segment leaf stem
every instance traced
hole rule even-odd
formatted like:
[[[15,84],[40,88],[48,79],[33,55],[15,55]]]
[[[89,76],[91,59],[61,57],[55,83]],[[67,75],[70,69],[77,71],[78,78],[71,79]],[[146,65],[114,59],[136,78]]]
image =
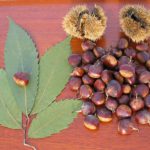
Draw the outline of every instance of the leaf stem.
[[[23,126],[24,135],[24,139],[23,142],[24,146],[31,148],[34,150],[37,150],[35,146],[31,145],[27,140],[27,132],[28,126],[30,122],[30,118],[27,114],[26,119],[25,126]]]

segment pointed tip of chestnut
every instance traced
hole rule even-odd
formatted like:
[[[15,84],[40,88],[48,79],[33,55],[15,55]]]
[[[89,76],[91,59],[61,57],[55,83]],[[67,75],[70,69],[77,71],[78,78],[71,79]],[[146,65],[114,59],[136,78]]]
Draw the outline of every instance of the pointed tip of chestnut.
[[[14,74],[13,79],[15,83],[19,86],[24,87],[28,85],[29,81],[29,73],[25,72],[18,72]]]

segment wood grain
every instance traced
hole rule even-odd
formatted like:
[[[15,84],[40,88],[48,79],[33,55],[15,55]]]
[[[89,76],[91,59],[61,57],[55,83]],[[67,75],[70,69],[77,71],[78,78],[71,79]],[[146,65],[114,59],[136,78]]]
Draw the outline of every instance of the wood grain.
[[[100,4],[104,9],[108,18],[108,23],[107,27],[106,32],[103,38],[103,46],[108,47],[115,44],[118,39],[120,35],[120,32],[118,16],[119,9],[125,4],[130,3],[139,3],[143,4],[150,9],[150,0],[136,1],[131,1],[127,0],[122,2],[121,0],[103,0],[103,2],[98,1],[92,2],[93,1],[65,0],[60,1],[48,0],[43,1],[41,0],[32,0],[28,1],[22,0],[13,0],[9,1],[5,0],[0,0],[0,41],[0,67],[4,67],[4,48],[8,27],[8,23],[7,16],[11,16],[16,22],[25,28],[29,32],[36,43],[38,49],[41,56],[46,52],[47,48],[64,39],[66,35],[65,34],[61,26],[62,19],[63,17],[71,7],[77,3],[86,3],[90,6],[95,3]],[[58,134],[52,136],[48,138],[40,139],[32,140],[34,139],[28,139],[31,143],[37,146],[38,150],[135,150],[149,150],[150,144],[149,140],[150,138],[150,128],[147,126],[140,126],[140,133],[134,133],[129,136],[121,136],[117,134],[117,124],[115,118],[112,123],[106,124],[100,124],[100,127],[98,131],[92,132],[83,127],[83,116],[79,115],[72,125],[67,129]],[[14,130],[8,129],[4,127],[0,127],[0,150],[27,150],[31,149],[23,146],[23,132],[19,130]],[[76,93],[72,92],[66,86],[66,88],[59,97],[59,99],[64,98],[70,98],[75,97]],[[79,50],[74,41],[73,45],[74,49]]]

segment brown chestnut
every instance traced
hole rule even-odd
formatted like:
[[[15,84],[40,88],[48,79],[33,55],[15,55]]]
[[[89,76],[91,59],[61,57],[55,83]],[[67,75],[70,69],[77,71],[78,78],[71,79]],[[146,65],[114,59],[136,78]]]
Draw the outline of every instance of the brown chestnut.
[[[128,135],[132,133],[132,131],[138,131],[140,130],[136,127],[138,126],[134,124],[136,123],[132,123],[134,122],[129,118],[127,118],[119,120],[118,125],[118,133],[122,135]]]
[[[117,59],[112,55],[104,55],[102,59],[105,66],[113,68],[114,67],[117,65]]]
[[[89,40],[84,40],[81,44],[82,49],[83,51],[92,50],[96,45],[97,44]]]
[[[144,108],[144,102],[142,98],[138,97],[135,97],[131,99],[130,103],[130,107],[131,107],[133,111],[137,111],[143,108]]]
[[[91,52],[93,51],[89,51],[89,50],[85,52],[82,54],[82,60],[83,64],[93,63],[95,59],[95,57],[93,53]]]
[[[150,72],[149,71],[146,71],[142,72],[139,76],[139,81],[142,83],[149,83],[150,81]]]
[[[116,111],[116,113],[117,117],[122,118],[124,118],[131,117],[132,113],[132,111],[130,107],[124,104],[122,104],[119,106],[118,107]]]
[[[143,109],[143,110],[138,111],[135,116],[136,121],[140,124],[144,125],[145,124],[150,124],[150,113],[147,109]]]
[[[149,87],[147,85],[143,84],[139,84],[137,85],[133,88],[132,93],[134,96],[138,96],[143,97],[143,98],[147,96],[149,92]]]
[[[122,90],[121,86],[119,82],[115,80],[111,80],[107,85],[107,87],[105,91],[107,95],[115,98],[119,98],[122,94]]]
[[[95,92],[92,97],[91,99],[94,104],[98,106],[104,104],[104,103],[106,99],[106,98],[105,94],[104,94],[100,92]]]
[[[101,78],[104,83],[107,84],[111,79],[112,81],[112,72],[109,70],[103,70],[101,74]]]
[[[91,102],[90,101],[87,101],[83,102],[83,103],[81,107],[82,113],[84,115],[94,114],[96,110],[96,109],[95,105]]]
[[[115,112],[118,106],[118,102],[114,99],[112,98],[108,98],[106,102],[105,103],[106,108],[111,111],[114,112]]]
[[[104,49],[100,47],[95,47],[93,50],[94,55],[98,58],[103,57],[101,56],[105,55],[105,53],[106,53]]]
[[[84,126],[89,129],[92,130],[96,130],[98,128],[99,124],[99,120],[96,116],[92,115],[87,115],[84,120]]]
[[[84,84],[93,85],[94,81],[94,79],[90,77],[86,74],[82,77],[82,80]]]
[[[94,88],[98,91],[104,91],[105,87],[105,83],[100,79],[97,79],[94,83]]]
[[[91,65],[89,68],[88,75],[92,78],[99,78],[101,75],[102,69],[103,71],[103,66],[100,64],[94,64],[95,65]]]
[[[88,85],[82,85],[80,88],[80,96],[82,99],[86,99],[90,98],[93,94],[93,92],[92,88]]]
[[[81,61],[82,60],[81,55],[77,54],[71,54],[73,55],[69,56],[68,61],[71,66],[75,67],[80,65]]]
[[[71,77],[69,81],[69,86],[71,90],[76,91],[79,89],[82,83],[81,79],[78,77]]]
[[[119,71],[122,76],[126,78],[130,78],[134,76],[135,72],[135,68],[129,64],[124,64],[120,66],[120,70]]]
[[[103,122],[108,122],[112,121],[112,112],[106,108],[104,107],[100,108],[98,108],[97,111],[97,115],[100,121]]]

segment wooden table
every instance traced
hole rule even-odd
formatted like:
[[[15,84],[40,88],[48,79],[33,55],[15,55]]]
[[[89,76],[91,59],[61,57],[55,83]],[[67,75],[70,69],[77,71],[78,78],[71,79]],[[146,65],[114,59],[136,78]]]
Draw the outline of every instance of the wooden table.
[[[29,2],[26,0],[0,0],[0,66],[4,68],[4,46],[8,29],[8,23],[7,16],[11,16],[15,21],[23,27],[29,32],[36,43],[38,49],[41,57],[46,51],[46,49],[59,41],[63,40],[66,36],[61,26],[62,18],[67,12],[69,8],[78,3],[84,2],[91,6],[93,3],[100,4],[104,9],[108,18],[108,26],[105,35],[103,39],[103,44],[106,48],[116,43],[120,35],[119,31],[120,32],[118,16],[119,9],[125,4],[132,3],[141,3],[150,8],[150,0],[134,1],[124,0],[124,2],[117,0],[104,0],[92,2],[87,0],[83,1],[75,0],[37,0],[30,0]],[[73,124],[68,129],[64,130],[60,133],[52,136],[48,138],[34,140],[30,139],[31,143],[36,145],[39,150],[150,150],[150,127],[146,126],[140,126],[140,132],[136,134],[136,132],[129,136],[121,136],[117,134],[117,126],[115,118],[112,123],[104,124],[100,124],[99,130],[94,132],[87,130],[83,125],[83,119],[82,115],[78,115]],[[29,150],[30,148],[24,147],[22,143],[23,139],[23,132],[20,130],[14,130],[8,129],[4,127],[0,127],[0,150]],[[70,98],[75,97],[75,93],[72,92],[66,87],[59,98]]]

